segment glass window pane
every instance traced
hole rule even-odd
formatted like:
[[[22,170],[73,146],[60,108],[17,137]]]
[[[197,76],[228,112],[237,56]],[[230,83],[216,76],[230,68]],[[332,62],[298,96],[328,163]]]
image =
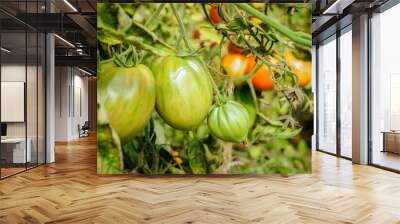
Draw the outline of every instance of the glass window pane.
[[[372,30],[372,48],[372,52],[371,97],[371,119],[372,123],[371,127],[372,139],[372,163],[393,169],[400,170],[400,113],[399,109],[400,81],[400,69],[398,57],[398,52],[400,52],[400,46],[398,41],[400,38],[400,32],[393,27],[398,27],[398,21],[400,21],[400,5],[397,5],[392,8],[379,14],[374,15],[371,20]]]
[[[8,50],[1,50],[2,57],[1,58],[1,121],[3,132],[1,142],[1,154],[2,178],[25,170],[26,161],[30,162],[30,148],[26,141],[25,99],[26,83],[26,32],[3,32],[1,35],[1,47]]]
[[[341,155],[347,157],[352,158],[352,34],[351,29],[349,31],[341,35],[340,40],[340,103],[340,107],[341,135]]]
[[[336,153],[336,41],[335,37],[332,37],[331,40],[324,43],[319,46],[318,51],[318,99],[317,103],[318,109],[318,149],[332,153]]]

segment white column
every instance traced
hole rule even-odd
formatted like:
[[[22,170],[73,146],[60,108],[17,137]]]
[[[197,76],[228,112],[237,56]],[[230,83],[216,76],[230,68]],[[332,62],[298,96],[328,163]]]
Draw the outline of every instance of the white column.
[[[368,164],[368,15],[362,15],[354,19],[353,20],[352,29],[353,33],[352,36],[352,48],[353,52],[352,59],[352,70],[353,74],[352,87],[352,93],[353,97],[352,102],[352,159],[354,163],[363,164]]]
[[[46,163],[51,163],[55,161],[55,147],[54,143],[55,129],[55,50],[54,35],[50,33],[46,35],[46,50],[47,48],[46,57],[46,61],[47,65],[46,70],[46,116],[47,114],[46,121],[46,146],[47,144],[46,153]]]
[[[317,49],[315,45],[313,45],[312,48],[312,90],[314,103],[313,120],[313,130],[312,141],[311,139],[312,143],[311,149],[314,150],[316,150],[316,133],[317,125],[316,120],[317,122],[316,115],[317,117],[317,112],[316,108],[317,108],[316,89],[316,85],[317,81],[316,76],[317,73],[316,68],[316,64],[317,60],[316,57],[317,53]]]

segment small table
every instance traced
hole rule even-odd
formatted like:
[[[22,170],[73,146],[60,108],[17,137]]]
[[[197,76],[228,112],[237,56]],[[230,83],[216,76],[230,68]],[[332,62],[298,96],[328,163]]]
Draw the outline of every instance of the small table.
[[[25,138],[4,138],[6,139],[1,139],[2,151],[2,158],[6,159],[7,163],[19,164],[22,163],[31,162],[31,145],[32,143],[30,138],[26,139],[27,144],[26,151],[25,153]],[[3,157],[3,156],[3,151],[5,155],[5,157]],[[9,146],[14,146],[10,149]]]
[[[389,152],[393,153],[400,154],[400,131],[384,131],[380,133],[383,133],[383,148],[382,152]]]

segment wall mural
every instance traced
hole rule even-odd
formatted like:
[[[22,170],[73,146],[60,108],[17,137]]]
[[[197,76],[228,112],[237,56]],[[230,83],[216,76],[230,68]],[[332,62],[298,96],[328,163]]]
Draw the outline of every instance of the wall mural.
[[[99,3],[97,7],[98,43],[98,92],[97,173],[102,174],[233,174],[311,173],[310,151],[313,128],[313,98],[311,87],[311,4],[222,3],[216,4],[187,3],[181,4],[157,3]]]

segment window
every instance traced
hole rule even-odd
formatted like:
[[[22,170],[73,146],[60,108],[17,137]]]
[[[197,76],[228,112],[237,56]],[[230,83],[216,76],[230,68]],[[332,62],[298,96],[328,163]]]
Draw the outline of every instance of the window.
[[[340,154],[345,157],[352,158],[352,36],[351,25],[341,32],[340,41]]]
[[[323,43],[319,45],[317,54],[318,60],[318,123],[318,149],[324,151],[332,153],[336,153],[336,36],[333,36]]]
[[[373,15],[371,19],[371,72],[371,95],[370,99],[371,109],[370,113],[371,127],[370,131],[371,135],[372,146],[370,155],[372,163],[376,165],[386,167],[391,169],[400,170],[400,105],[399,101],[400,89],[400,69],[398,57],[400,50],[400,46],[398,41],[400,38],[400,33],[396,28],[400,19],[400,5],[397,5],[381,13]]]

